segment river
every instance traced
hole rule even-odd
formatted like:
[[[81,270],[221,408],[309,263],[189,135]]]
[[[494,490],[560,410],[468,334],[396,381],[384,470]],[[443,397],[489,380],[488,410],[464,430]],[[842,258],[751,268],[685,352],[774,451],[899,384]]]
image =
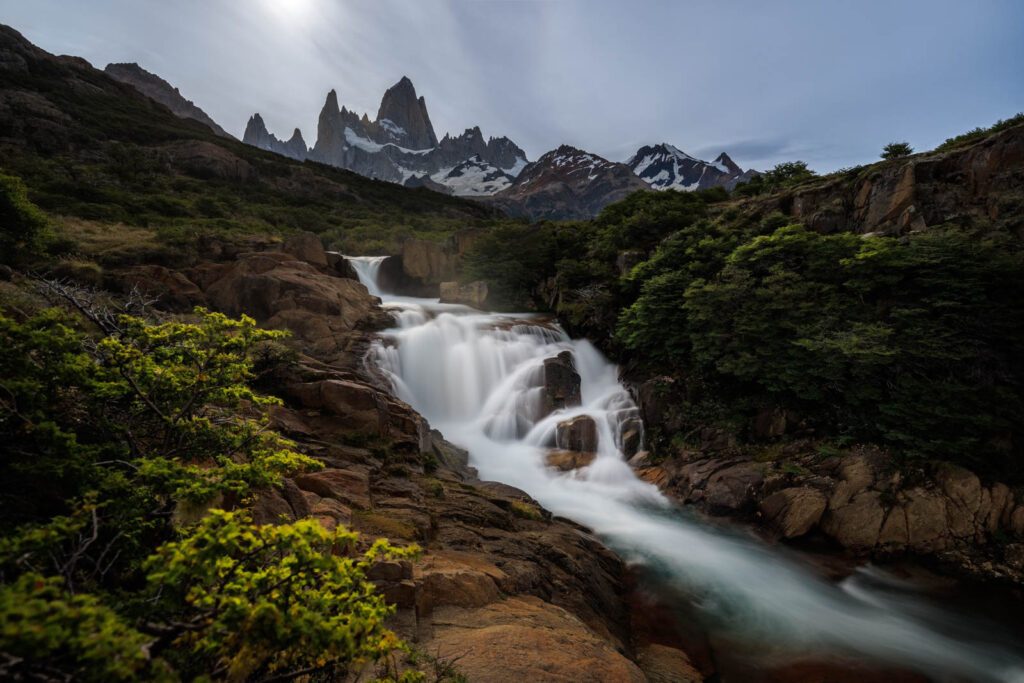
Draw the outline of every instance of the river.
[[[466,449],[482,479],[498,481],[522,489],[554,513],[591,528],[626,561],[642,565],[695,605],[701,616],[731,640],[798,656],[828,654],[917,671],[937,680],[1024,682],[1024,657],[1014,644],[999,641],[983,626],[965,633],[963,616],[941,608],[888,580],[866,580],[861,573],[836,584],[826,580],[774,547],[706,523],[674,506],[653,486],[637,478],[620,451],[622,424],[638,412],[615,367],[589,341],[569,338],[557,325],[530,314],[487,313],[435,300],[395,296],[381,291],[376,280],[382,257],[348,257],[365,285],[393,314],[396,326],[383,332],[368,360],[391,381],[393,392],[428,419],[450,441]],[[598,423],[597,456],[589,467],[565,473],[546,467],[545,458],[560,420],[587,414]],[[539,416],[545,359],[569,350],[581,379],[582,405]]]

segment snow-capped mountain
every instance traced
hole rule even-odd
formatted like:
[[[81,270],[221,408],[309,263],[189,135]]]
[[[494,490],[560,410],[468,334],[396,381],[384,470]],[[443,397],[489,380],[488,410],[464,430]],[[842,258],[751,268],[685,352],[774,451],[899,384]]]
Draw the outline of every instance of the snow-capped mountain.
[[[543,155],[536,161],[526,165],[509,187],[491,198],[490,202],[513,215],[539,219],[575,219],[593,217],[605,206],[621,199],[638,190],[648,189],[647,185],[634,175],[630,167],[567,145],[564,145]]]
[[[412,185],[430,187],[437,183],[462,196],[487,196],[504,189],[527,164],[526,154],[506,137],[484,139],[479,127],[470,128],[458,136],[445,135],[439,142],[431,123],[424,98],[417,95],[412,82],[404,77],[384,93],[375,121],[365,114],[359,115],[339,105],[336,91],[329,92],[319,115],[316,143],[307,149],[298,128],[288,142],[281,141],[267,131],[258,113],[250,119],[243,141],[261,148],[301,159],[309,159],[351,170],[365,176],[402,184],[414,179]],[[424,175],[432,182],[423,182]]]
[[[669,144],[663,143],[656,145],[642,147],[625,163],[632,169],[633,173],[654,189],[661,190],[673,189],[687,191],[700,190],[720,186],[731,189],[738,183],[748,181],[754,172],[744,172],[726,153],[722,153],[712,162],[707,162],[691,156]]]
[[[508,171],[504,170],[485,160],[479,155],[475,155],[448,170],[443,170],[431,176],[431,180],[448,188],[453,195],[467,197],[490,196],[508,188],[515,181],[515,176]]]

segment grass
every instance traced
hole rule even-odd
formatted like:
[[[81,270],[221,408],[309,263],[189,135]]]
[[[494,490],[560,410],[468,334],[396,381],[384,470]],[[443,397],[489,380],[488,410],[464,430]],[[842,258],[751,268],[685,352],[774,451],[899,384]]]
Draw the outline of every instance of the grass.
[[[544,517],[540,509],[536,506],[524,501],[515,500],[511,503],[510,508],[513,514],[518,518],[534,521],[541,521]]]

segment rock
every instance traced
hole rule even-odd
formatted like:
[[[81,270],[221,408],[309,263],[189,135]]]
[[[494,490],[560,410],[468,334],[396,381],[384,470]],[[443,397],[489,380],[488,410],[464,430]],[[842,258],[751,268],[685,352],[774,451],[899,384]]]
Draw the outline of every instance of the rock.
[[[833,491],[829,501],[829,507],[836,510],[846,505],[854,495],[866,489],[875,482],[875,476],[874,471],[866,456],[862,455],[853,455],[843,459],[839,469],[839,475],[840,481]]]
[[[456,279],[457,255],[449,252],[442,243],[410,238],[403,241],[401,259],[404,274],[408,277],[427,284],[439,284],[444,281],[451,281]]]
[[[619,253],[616,259],[616,267],[621,277],[625,276],[637,265],[645,260],[645,255],[643,251],[635,250],[626,250]]]
[[[764,469],[762,464],[749,462],[741,462],[716,471],[708,478],[705,489],[707,503],[714,512],[733,511],[745,510],[753,505],[756,492],[764,480]]]
[[[631,458],[640,450],[643,439],[643,424],[639,417],[625,419],[621,426],[621,447],[623,455],[627,459]]]
[[[585,452],[589,453],[596,452],[598,443],[597,426],[593,418],[587,415],[581,415],[558,423],[556,430],[556,444],[557,448],[570,451]]]
[[[320,416],[304,416],[302,429],[325,438],[337,434],[362,434],[407,444],[419,453],[433,452],[429,423],[406,404],[364,383],[355,380],[330,378],[322,380],[286,384],[285,389],[288,396],[303,406],[321,411]],[[294,431],[299,428],[294,418],[287,422]],[[283,416],[275,412],[277,421],[283,422]]]
[[[270,488],[258,493],[252,507],[252,520],[258,524],[280,524],[290,522],[294,520],[293,512],[288,502],[276,488]]]
[[[404,147],[419,150],[437,147],[438,141],[432,127],[423,97],[417,98],[416,92],[411,80],[403,76],[400,81],[386,91],[382,99],[377,116],[377,122],[388,121],[394,126],[393,130],[403,131],[398,141]]]
[[[156,265],[138,265],[130,268],[119,274],[122,288],[127,292],[135,288],[149,296],[156,297],[161,308],[177,312],[190,312],[197,306],[206,305],[206,298],[198,286],[181,272]]]
[[[707,427],[700,430],[701,443],[700,447],[702,451],[713,452],[726,451],[734,448],[736,444],[735,434],[726,430]]]
[[[463,285],[454,281],[440,282],[440,302],[445,303],[452,303],[463,304],[480,309],[484,308],[488,295],[488,284],[483,281],[476,281]]]
[[[14,272],[12,268],[4,264],[0,264],[0,281],[11,281],[14,276]]]
[[[645,678],[639,667],[619,652],[571,613],[531,596],[513,596],[476,608],[444,607],[434,612],[432,633],[419,644],[423,651],[458,654],[457,668],[470,681],[614,681],[618,683],[643,683]]]
[[[902,494],[902,506],[906,518],[907,542],[909,547],[920,552],[940,550],[946,546],[946,536],[948,532],[946,509],[946,501],[938,493],[917,487]]]
[[[299,475],[294,478],[295,483],[300,489],[314,493],[324,498],[339,501],[350,507],[361,509],[370,509],[370,499],[368,477],[365,472],[348,469],[330,468],[322,471],[307,473]],[[317,513],[317,506],[312,504],[313,513]]]
[[[231,316],[246,314],[254,318],[261,326],[289,330],[307,353],[326,360],[340,359],[352,352],[352,344],[362,341],[362,330],[388,325],[391,319],[378,307],[378,299],[368,294],[367,289],[354,280],[332,276],[322,272],[314,266],[282,253],[262,252],[241,255],[236,262],[208,269],[202,273],[206,298],[213,307]]]
[[[809,487],[785,488],[760,501],[760,511],[768,522],[785,538],[795,538],[808,533],[821,519],[827,504],[826,496],[817,490]]]
[[[1018,505],[1010,515],[1008,520],[1007,527],[1010,532],[1018,536],[1024,536],[1024,505]]]
[[[164,145],[159,149],[171,165],[191,175],[207,178],[211,177],[235,181],[247,181],[255,174],[252,167],[248,162],[219,145],[201,140],[181,140]]]
[[[328,267],[328,257],[318,236],[309,232],[301,232],[287,238],[282,247],[283,252],[289,254],[302,261],[321,268]]]
[[[543,395],[541,413],[541,417],[545,416],[558,409],[577,406],[581,405],[580,375],[576,372],[572,353],[564,350],[555,357],[545,359],[543,363]]]
[[[596,456],[594,452],[582,452],[570,450],[556,450],[548,452],[545,458],[546,466],[565,472],[575,470],[588,466],[592,463]]]
[[[821,521],[821,529],[844,547],[856,551],[864,551],[872,549],[877,543],[885,516],[885,512],[880,501],[880,494],[875,491],[864,491],[853,497],[846,505],[830,509]]]
[[[686,653],[679,649],[657,644],[650,644],[640,649],[637,656],[637,662],[646,678],[647,683],[702,683],[705,679],[694,666]]]
[[[991,501],[991,505],[988,517],[984,521],[986,529],[989,533],[993,533],[1003,524],[1009,508],[1012,504],[1013,498],[1011,491],[1005,484],[997,483],[992,486],[990,495]]]
[[[983,499],[981,483],[977,476],[964,468],[947,465],[937,471],[936,480],[947,497],[946,512],[949,529],[952,535],[961,538],[972,537],[977,531],[975,522],[984,523],[984,515],[979,515]]]

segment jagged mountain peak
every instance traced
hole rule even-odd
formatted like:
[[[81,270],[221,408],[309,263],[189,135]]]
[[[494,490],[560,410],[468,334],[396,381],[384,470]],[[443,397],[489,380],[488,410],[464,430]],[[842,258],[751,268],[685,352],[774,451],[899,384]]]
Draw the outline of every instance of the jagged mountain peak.
[[[743,173],[743,169],[736,164],[729,156],[726,152],[721,152],[715,159],[713,163],[722,167],[727,170],[730,174],[736,174],[738,175]]]
[[[397,83],[386,90],[381,101],[377,116],[376,123],[384,129],[397,145],[418,150],[436,147],[438,142],[427,112],[425,98],[417,97],[414,85],[407,76],[403,76]]]
[[[626,162],[635,174],[654,189],[663,190],[671,189],[689,191],[721,186],[731,189],[744,175],[743,171],[726,153],[722,153],[712,162],[707,162],[692,156],[667,143],[662,144],[643,146]]]

